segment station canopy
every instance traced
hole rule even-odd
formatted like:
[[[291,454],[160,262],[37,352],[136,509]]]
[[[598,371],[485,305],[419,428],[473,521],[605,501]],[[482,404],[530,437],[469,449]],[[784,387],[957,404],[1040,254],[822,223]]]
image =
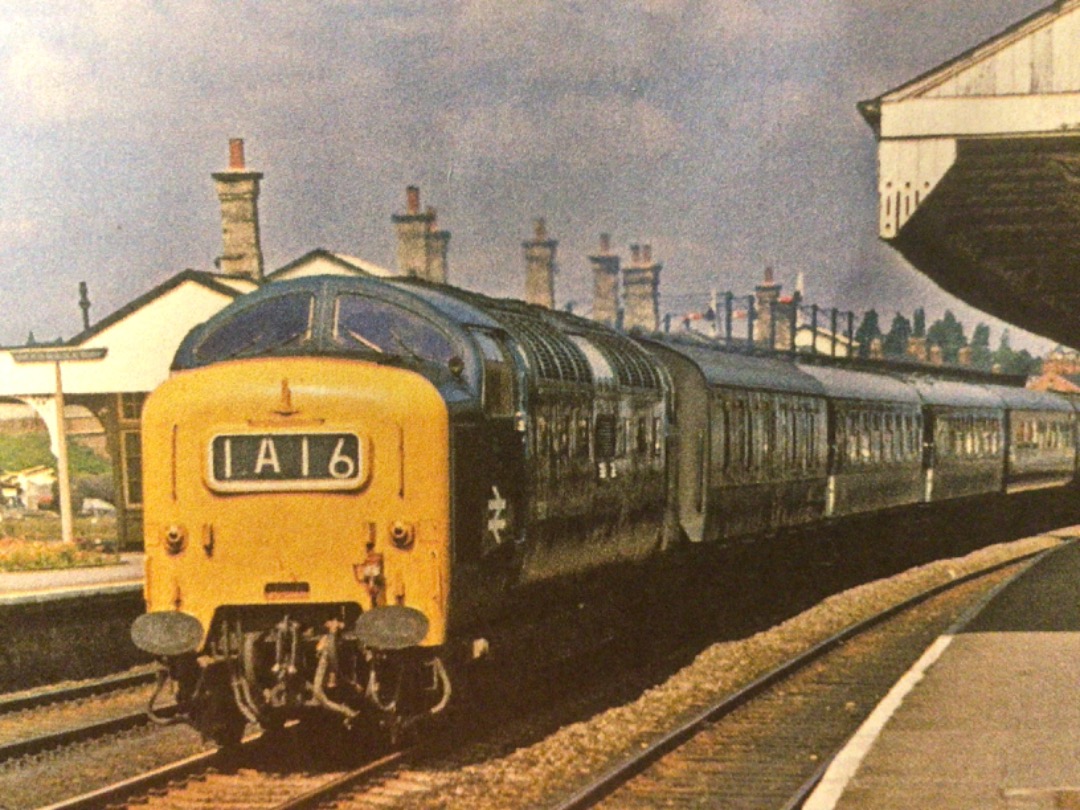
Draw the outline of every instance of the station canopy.
[[[957,297],[1004,320],[1074,348],[1080,348],[1080,46],[1080,0],[1060,0],[969,51],[879,97],[858,105],[879,141],[879,235],[921,271]]]

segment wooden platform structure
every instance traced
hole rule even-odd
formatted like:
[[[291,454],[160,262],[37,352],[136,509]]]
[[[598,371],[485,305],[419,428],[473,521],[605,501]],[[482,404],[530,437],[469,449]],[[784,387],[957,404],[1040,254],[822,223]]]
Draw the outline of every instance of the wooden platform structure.
[[[879,235],[916,267],[948,291],[984,311],[1074,348],[1080,346],[1080,151],[1080,0],[1059,0],[989,40],[925,74],[858,106],[879,140]]]

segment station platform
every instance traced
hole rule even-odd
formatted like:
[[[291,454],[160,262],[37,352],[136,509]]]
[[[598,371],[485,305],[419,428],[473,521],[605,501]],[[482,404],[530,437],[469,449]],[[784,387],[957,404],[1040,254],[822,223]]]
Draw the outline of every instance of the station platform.
[[[138,591],[142,590],[144,575],[144,555],[140,553],[126,553],[120,555],[116,564],[90,567],[40,571],[8,572],[0,573],[0,605],[7,605],[67,598],[76,598],[89,593],[98,593]]]
[[[803,810],[1080,810],[1080,543],[1073,542],[1048,553],[996,594],[976,613],[936,641],[882,702],[833,763]]]

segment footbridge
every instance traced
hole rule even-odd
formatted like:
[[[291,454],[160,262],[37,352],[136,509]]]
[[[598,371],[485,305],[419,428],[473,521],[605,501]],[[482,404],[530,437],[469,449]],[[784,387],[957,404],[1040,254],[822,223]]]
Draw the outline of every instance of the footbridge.
[[[879,141],[879,236],[950,293],[993,315],[1074,348],[1080,348],[1080,0],[1060,0],[956,58],[858,107]]]

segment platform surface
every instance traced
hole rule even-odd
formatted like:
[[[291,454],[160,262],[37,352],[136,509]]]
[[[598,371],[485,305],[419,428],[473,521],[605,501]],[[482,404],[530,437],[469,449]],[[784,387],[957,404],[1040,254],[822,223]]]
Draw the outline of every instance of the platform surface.
[[[824,780],[804,808],[817,810],[1080,810],[1080,543],[1074,543],[1050,553],[998,593],[965,625],[938,640],[880,705],[829,769]]]
[[[0,573],[0,604],[6,604],[76,596],[84,593],[115,590],[124,591],[141,589],[144,578],[144,555],[140,553],[125,553],[120,556],[116,564],[111,565],[58,570]]]

